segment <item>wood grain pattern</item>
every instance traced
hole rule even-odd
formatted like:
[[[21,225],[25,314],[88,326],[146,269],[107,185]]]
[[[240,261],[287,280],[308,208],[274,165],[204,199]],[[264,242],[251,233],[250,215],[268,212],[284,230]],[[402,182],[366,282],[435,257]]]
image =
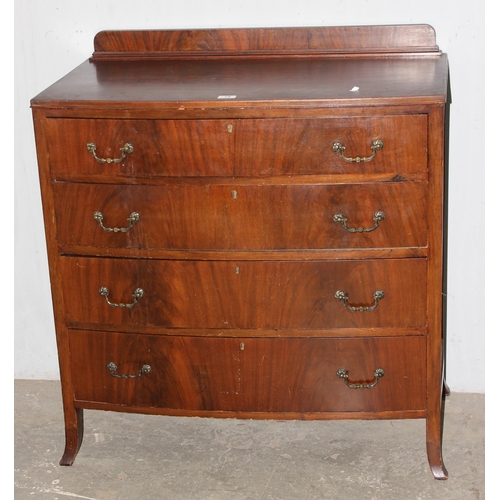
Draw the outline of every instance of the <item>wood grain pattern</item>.
[[[63,252],[70,247],[157,249],[240,250],[317,249],[415,247],[425,247],[427,243],[426,207],[427,183],[388,183],[373,185],[319,185],[255,186],[237,185],[219,186],[209,185],[197,186],[181,184],[164,186],[136,186],[58,183],[54,185],[58,240]],[[347,228],[374,228],[374,213],[383,211],[386,217],[373,232],[350,233],[332,219],[337,212],[348,218]],[[108,228],[128,228],[127,219],[133,211],[139,213],[141,219],[127,232],[105,232],[94,219],[93,214],[99,210],[104,216],[103,225]]]
[[[400,116],[369,116],[308,120],[301,119],[243,120],[236,123],[234,128],[235,146],[235,168],[234,175],[252,176],[321,174],[336,173],[374,174],[384,172],[393,172],[403,174],[427,171],[427,119],[425,115],[402,115]],[[372,153],[371,144],[378,139],[384,141],[384,147],[370,162],[348,163],[337,153],[333,153],[332,144],[338,140],[346,147],[345,156],[350,158],[361,157],[369,157]],[[399,130],[412,130],[411,134],[400,134]]]
[[[49,141],[65,146],[52,149],[50,157],[51,169],[54,175],[71,173],[120,175],[137,178],[172,176],[194,177],[205,176],[244,176],[302,175],[339,173],[362,174],[390,172],[401,174],[427,171],[427,120],[425,115],[391,116],[310,119],[206,120],[48,120]],[[369,163],[349,163],[332,150],[332,144],[339,140],[346,148],[345,156],[371,156],[371,144],[378,139],[384,140],[384,147]],[[98,158],[121,158],[120,148],[130,142],[135,150],[119,163],[101,164],[85,148],[88,142],[96,144]],[[411,130],[412,134],[400,134],[399,130]]]
[[[151,336],[85,331],[72,331],[70,336],[71,350],[74,354],[75,398],[80,401],[108,402],[114,404],[190,410],[297,412],[422,410],[425,406],[425,337],[404,337],[368,339],[231,339]],[[351,390],[335,373],[342,367],[349,372],[351,383],[372,383],[374,370],[381,366],[386,374],[373,389]],[[117,374],[136,374],[145,363],[151,366],[152,372],[135,379],[118,379],[111,376],[106,366],[111,360],[118,366]]]
[[[165,57],[197,55],[250,54],[254,55],[306,54],[310,57],[315,54],[398,52],[437,52],[434,29],[428,25],[394,25],[392,26],[362,26],[299,28],[210,29],[192,30],[164,30],[104,31],[97,34],[94,40],[94,58],[111,58],[125,55],[129,58],[136,54],[152,57]]]
[[[32,100],[63,397],[66,443],[61,465],[72,465],[83,438],[83,408],[176,415],[258,418],[425,418],[428,461],[435,478],[447,478],[442,456],[443,345],[445,138],[448,83],[448,59],[436,46],[434,30],[427,25],[406,26],[101,32],[95,38],[95,55]],[[352,382],[370,382],[378,366],[387,373],[373,389],[351,390],[335,375],[339,367],[347,369]],[[344,143],[346,157],[369,156],[374,139],[384,140],[384,148],[369,162],[348,163],[332,150],[334,140]],[[332,220],[337,212],[347,216],[349,227],[371,227],[375,210],[387,215],[374,232],[350,234]],[[135,151],[116,163],[99,164],[86,149],[89,142],[96,143],[98,157],[117,158],[124,143],[132,142]],[[140,212],[140,221],[127,233],[104,232],[92,216],[102,211],[105,227],[125,227],[131,212]],[[349,306],[372,306],[375,289],[386,293],[373,311],[352,312],[334,297],[339,289],[349,296]],[[106,368],[108,361],[116,362],[120,374],[137,374],[142,364],[150,363],[154,371],[134,379],[114,379]],[[145,292],[132,309],[110,306],[98,290],[107,286],[111,303],[131,304],[133,291],[140,286]]]
[[[321,329],[357,327],[403,327],[422,326],[426,324],[425,259],[316,262],[176,261],[65,257],[61,261],[67,321],[94,323],[98,330],[99,324],[116,325],[151,325],[179,328],[313,328]],[[351,306],[369,306],[373,304],[372,294],[377,290],[383,290],[386,296],[375,310],[368,312],[350,312],[334,296],[338,289],[349,294]],[[146,292],[133,309],[111,308],[97,291],[103,286],[109,289],[111,301],[115,303],[131,303],[134,289],[141,288]]]

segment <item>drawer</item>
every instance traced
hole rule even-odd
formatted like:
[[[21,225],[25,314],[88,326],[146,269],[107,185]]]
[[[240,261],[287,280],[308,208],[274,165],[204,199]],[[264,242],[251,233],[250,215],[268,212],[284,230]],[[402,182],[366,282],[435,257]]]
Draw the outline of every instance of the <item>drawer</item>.
[[[173,328],[277,328],[320,329],[374,327],[418,327],[426,325],[426,259],[346,260],[311,262],[209,261],[61,257],[60,264],[67,322],[70,326],[87,325],[113,325],[117,328],[157,326]],[[370,308],[364,312],[351,309],[360,307]],[[134,295],[137,288],[143,291],[142,296]],[[384,297],[380,297],[377,291],[383,291]]]
[[[259,176],[346,173],[360,174],[393,172],[403,174],[427,171],[427,115],[396,115],[392,116],[317,118],[240,119],[232,120],[133,120],[49,119],[47,126],[47,140],[50,145],[49,160],[53,174],[114,175],[143,178],[163,176]],[[341,143],[344,158],[332,148],[334,143]],[[373,141],[382,141],[384,147],[378,151],[372,149]],[[369,158],[374,154],[370,161],[348,162],[345,158]],[[93,144],[96,148],[89,152],[87,144]]]
[[[425,409],[426,399],[426,337],[407,337],[340,339],[225,338],[122,334],[75,330],[70,332],[70,348],[75,400],[120,405],[192,410],[272,412],[397,411]],[[361,390],[350,387],[346,384],[374,385]],[[348,378],[341,378],[336,373],[343,368]],[[375,376],[375,370],[381,368],[384,372],[383,376]]]
[[[47,127],[48,140],[50,145],[50,166],[53,174],[87,174],[92,176],[102,174],[144,178],[163,176],[221,176],[232,175],[234,167],[232,151],[233,136],[227,131],[228,122],[221,120],[135,120],[49,119]],[[95,156],[102,160],[120,160],[109,163],[100,163],[87,148],[88,143],[95,145]],[[130,143],[134,150],[129,153],[120,150]]]
[[[235,175],[249,176],[331,174],[371,174],[392,172],[402,174],[427,172],[427,115],[401,115],[396,116],[346,117],[304,119],[242,120],[237,123],[234,131],[235,137]],[[345,158],[352,159],[357,157],[367,159],[375,154],[370,161],[346,161],[339,152],[334,152],[333,143],[340,143]],[[378,151],[371,149],[375,141],[382,141],[384,147]]]
[[[159,186],[55,183],[54,188],[58,239],[60,247],[126,248],[141,249],[188,249],[253,250],[422,247],[427,245],[427,182],[400,182],[394,183],[344,185],[192,185],[180,184]],[[131,214],[138,214],[136,223],[131,219]],[[93,216],[98,212],[102,215],[97,219]]]

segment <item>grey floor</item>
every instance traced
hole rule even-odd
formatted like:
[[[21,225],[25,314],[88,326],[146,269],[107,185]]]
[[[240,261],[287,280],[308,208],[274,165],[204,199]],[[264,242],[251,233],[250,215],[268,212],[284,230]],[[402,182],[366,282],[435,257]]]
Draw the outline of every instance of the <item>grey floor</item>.
[[[60,467],[58,463],[63,451],[63,425],[59,382],[16,380],[15,385],[15,499],[147,500],[152,499],[185,500],[307,500],[311,499],[374,500],[484,500],[484,395],[452,393],[446,403],[443,454],[450,478],[446,481],[434,481],[426,460],[424,421],[329,421],[323,422],[227,420],[150,416],[94,411],[85,411],[85,438],[73,467]]]

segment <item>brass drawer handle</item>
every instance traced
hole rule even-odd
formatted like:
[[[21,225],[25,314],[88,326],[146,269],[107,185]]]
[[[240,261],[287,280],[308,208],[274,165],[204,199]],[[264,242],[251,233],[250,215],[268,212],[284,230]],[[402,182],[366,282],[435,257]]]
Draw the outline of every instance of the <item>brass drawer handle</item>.
[[[372,306],[365,306],[353,307],[348,304],[349,297],[342,290],[338,290],[335,294],[335,298],[340,301],[343,301],[345,307],[349,310],[355,312],[363,312],[370,311],[374,310],[377,306],[380,300],[381,300],[385,297],[385,293],[381,290],[375,291],[373,295],[374,303]]]
[[[91,143],[87,143],[87,151],[92,154],[97,161],[101,163],[120,163],[125,159],[126,155],[131,153],[135,150],[131,143],[126,143],[120,150],[122,154],[121,158],[99,158],[96,154],[96,144],[89,142]]]
[[[150,365],[143,365],[139,372],[135,375],[126,375],[116,374],[117,366],[114,362],[110,362],[106,365],[110,373],[113,377],[119,378],[123,378],[128,379],[137,378],[143,375],[143,374],[147,374],[151,373],[152,369]]]
[[[368,157],[356,157],[352,158],[344,156],[345,146],[341,142],[337,141],[333,143],[332,147],[334,152],[339,153],[345,161],[351,163],[370,162],[375,157],[377,152],[383,149],[384,145],[382,140],[378,139],[373,141],[371,147],[372,151],[372,155]]]
[[[385,371],[381,368],[377,368],[374,373],[375,380],[371,383],[367,384],[353,384],[349,382],[348,377],[349,377],[347,371],[344,369],[339,369],[337,372],[337,376],[344,379],[345,384],[352,389],[370,389],[374,387],[378,383],[379,379],[385,375]]]
[[[141,288],[137,288],[132,295],[135,300],[131,303],[127,304],[110,302],[108,297],[109,293],[108,289],[105,287],[101,287],[99,290],[99,294],[104,297],[106,301],[109,305],[113,307],[124,308],[131,308],[135,306],[138,301],[138,299],[144,297],[144,292]]]
[[[347,227],[347,223],[348,219],[344,215],[340,213],[335,214],[333,218],[334,222],[342,225],[345,230],[352,233],[370,232],[375,230],[379,225],[380,222],[386,219],[385,213],[381,211],[377,211],[373,216],[374,224],[371,228],[351,228]]]
[[[128,232],[132,228],[134,224],[140,220],[140,215],[136,212],[132,212],[127,219],[129,223],[128,227],[118,228],[119,227],[112,228],[108,228],[103,225],[103,214],[100,212],[94,212],[94,219],[98,222],[102,229],[108,232]]]

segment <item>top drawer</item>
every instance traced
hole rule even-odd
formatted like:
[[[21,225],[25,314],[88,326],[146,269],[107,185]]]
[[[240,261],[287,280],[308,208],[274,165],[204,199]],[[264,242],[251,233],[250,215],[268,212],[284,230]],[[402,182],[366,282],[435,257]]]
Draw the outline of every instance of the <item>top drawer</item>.
[[[105,120],[83,119],[48,119],[47,138],[49,145],[49,160],[53,174],[81,174],[86,175],[107,174],[143,178],[170,176],[259,176],[325,174],[396,173],[403,174],[425,172],[427,168],[427,115],[400,115],[393,116],[319,118],[298,118],[215,120]],[[384,147],[377,149],[374,141],[382,141]],[[334,142],[339,144],[334,151]]]

